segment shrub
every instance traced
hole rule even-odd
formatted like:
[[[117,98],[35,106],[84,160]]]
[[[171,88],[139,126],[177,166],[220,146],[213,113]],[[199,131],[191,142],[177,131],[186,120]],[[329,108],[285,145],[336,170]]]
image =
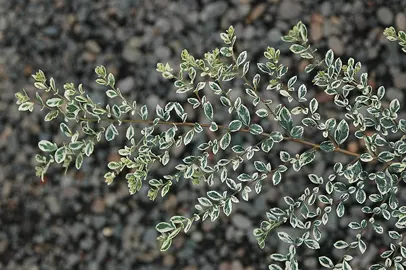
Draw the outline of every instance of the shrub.
[[[297,76],[287,77],[288,68],[279,62],[280,51],[269,46],[264,53],[267,63],[257,63],[258,73],[252,77],[246,51],[237,53],[235,47],[236,38],[233,26],[220,36],[225,45],[205,54],[203,59],[197,59],[186,50],[182,51],[180,68],[177,73],[167,64],[157,63],[157,69],[165,79],[173,80],[177,93],[188,97],[186,102],[206,116],[207,122],[189,122],[183,104],[175,101],[168,102],[164,107],[156,105],[154,117],[146,106],[127,100],[116,86],[114,76],[102,66],[96,67],[97,83],[106,87],[106,94],[113,104],[102,106],[94,102],[80,85],[65,83],[63,92],[59,91],[53,78],[47,79],[42,70],[33,75],[35,88],[50,93],[43,96],[37,93],[32,99],[25,90],[16,94],[19,111],[33,111],[35,104],[48,111],[44,121],[59,121],[61,131],[69,140],[61,145],[43,139],[37,144],[43,153],[36,155],[36,175],[42,178],[51,164],[57,163],[67,170],[72,163],[79,170],[84,158],[92,155],[95,145],[103,139],[110,141],[119,135],[118,126],[127,125],[125,135],[129,144],[118,150],[121,160],[108,162],[109,171],[103,176],[109,186],[121,172],[125,171],[130,195],[139,191],[155,163],[167,165],[170,160],[170,148],[189,144],[198,148],[200,155],[185,156],[172,175],[165,175],[160,179],[148,179],[148,196],[152,201],[158,196],[165,196],[173,184],[181,180],[190,180],[196,184],[204,181],[210,188],[216,181],[222,189],[209,190],[206,195],[197,199],[196,212],[188,216],[172,216],[169,221],[157,224],[156,228],[161,234],[158,238],[162,252],[169,248],[174,237],[182,231],[187,232],[195,222],[208,219],[215,221],[222,212],[228,217],[239,200],[248,201],[255,193],[260,194],[263,185],[277,186],[290,170],[299,171],[315,160],[316,155],[348,155],[354,159],[348,163],[336,162],[330,175],[307,174],[308,182],[300,197],[284,196],[285,208],[273,207],[266,213],[266,217],[253,232],[260,247],[264,248],[267,237],[277,237],[288,246],[285,254],[272,253],[270,269],[299,269],[298,248],[319,249],[322,230],[334,214],[343,219],[350,204],[359,203],[363,219],[347,222],[355,236],[351,241],[337,240],[333,248],[343,250],[341,260],[328,255],[318,256],[320,267],[331,269],[351,269],[351,252],[364,254],[368,247],[364,233],[371,228],[378,234],[387,234],[392,242],[369,269],[404,269],[406,250],[402,243],[406,234],[406,206],[401,206],[397,198],[401,183],[406,181],[406,119],[397,119],[401,104],[397,99],[386,101],[384,85],[374,90],[368,83],[368,73],[360,74],[361,64],[351,58],[344,64],[330,49],[321,60],[308,42],[306,26],[300,22],[281,40],[290,43],[290,51],[309,61],[304,71],[313,76],[313,84],[334,98],[334,105],[346,113],[342,119],[328,118],[318,113],[324,109],[316,98],[309,98],[307,88],[304,84],[296,86]],[[309,148],[299,153],[279,152],[280,161],[257,159],[260,153],[270,153],[274,145],[290,141]],[[383,32],[390,41],[398,41],[406,53],[406,34],[391,27]],[[351,152],[344,145],[350,135],[365,145],[363,153]],[[237,133],[256,137],[257,143],[248,147],[232,142]],[[233,95],[233,89],[228,87],[232,81],[242,80],[239,86],[246,91],[246,97]],[[266,91],[278,93],[288,102],[277,104]],[[204,128],[213,134],[213,138],[200,144],[196,137],[202,138]],[[298,231],[298,236],[293,236],[279,229],[286,224]],[[323,141],[308,141],[315,129],[322,134]],[[223,108],[214,107],[208,97],[219,98]],[[244,163],[253,163],[254,171],[244,171],[240,166]],[[219,151],[226,151],[228,158],[214,158]],[[273,129],[264,128],[270,120],[274,124]],[[157,126],[166,126],[167,130],[159,132]],[[212,153],[215,161],[208,158]]]

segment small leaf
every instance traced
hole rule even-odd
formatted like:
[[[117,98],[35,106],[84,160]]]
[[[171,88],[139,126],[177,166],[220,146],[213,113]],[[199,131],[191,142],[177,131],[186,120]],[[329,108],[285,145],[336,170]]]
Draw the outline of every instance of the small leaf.
[[[340,122],[337,126],[334,134],[334,138],[337,143],[337,144],[341,144],[348,138],[349,132],[349,126],[347,122],[344,119],[340,121]]]
[[[207,117],[209,120],[213,120],[213,108],[211,104],[212,103],[206,102],[203,107],[204,107],[204,112]]]
[[[230,133],[226,133],[221,139],[219,143],[220,143],[220,148],[223,150],[227,149],[227,148],[229,145],[231,141],[231,137]]]
[[[59,148],[58,149],[55,153],[55,160],[57,163],[61,163],[65,160],[66,156],[66,150],[64,146]]]
[[[52,152],[56,150],[57,150],[57,146],[56,144],[46,140],[41,140],[38,144],[39,147],[41,151],[48,152]]]
[[[244,51],[242,52],[241,52],[237,59],[237,67],[238,67],[246,61],[247,57],[247,53],[248,52]]]
[[[320,149],[326,152],[329,152],[334,151],[335,148],[333,143],[330,141],[325,141],[320,144]]]
[[[116,135],[118,135],[118,132],[116,128],[113,124],[110,124],[106,130],[105,133],[105,137],[107,141],[109,141],[113,140]]]
[[[320,258],[319,256],[319,261],[321,265],[327,268],[333,268],[334,266],[334,265],[331,259],[325,256],[321,256]]]
[[[248,109],[245,105],[241,104],[237,111],[237,113],[240,119],[244,125],[249,126],[250,122],[250,114]]]
[[[230,121],[229,128],[231,132],[235,132],[239,130],[240,130],[240,129],[242,126],[242,122],[239,120],[233,120],[231,123]]]
[[[134,128],[133,124],[132,126],[131,124],[127,129],[126,134],[126,138],[129,140],[133,138],[135,133]]]
[[[171,231],[175,229],[175,227],[171,226],[173,225],[167,222],[161,222],[157,224],[155,228],[156,228],[157,231],[161,233],[165,233]]]
[[[250,133],[256,135],[258,135],[262,133],[263,132],[263,128],[260,125],[256,124],[251,124],[250,127]]]

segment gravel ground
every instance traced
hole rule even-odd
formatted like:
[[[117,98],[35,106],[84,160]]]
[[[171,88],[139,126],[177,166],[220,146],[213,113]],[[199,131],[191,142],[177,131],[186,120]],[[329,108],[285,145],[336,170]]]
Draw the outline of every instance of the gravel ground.
[[[306,183],[302,176],[289,174],[280,189],[268,188],[249,203],[242,203],[230,218],[222,217],[214,223],[204,223],[194,227],[190,234],[178,236],[170,251],[162,254],[157,250],[155,224],[168,219],[174,213],[189,213],[195,199],[206,187],[194,187],[181,183],[163,200],[149,201],[144,190],[133,197],[128,194],[126,183],[118,179],[113,186],[107,187],[103,180],[107,160],[115,158],[115,151],[124,141],[122,137],[111,144],[102,144],[79,172],[71,170],[65,175],[57,169],[51,170],[44,184],[34,176],[33,156],[37,153],[37,142],[42,139],[61,141],[57,125],[43,122],[43,113],[37,110],[31,114],[18,112],[13,94],[24,87],[30,94],[34,91],[30,75],[38,69],[55,78],[60,87],[66,82],[82,83],[96,101],[105,102],[104,94],[94,82],[94,67],[103,63],[116,77],[120,88],[127,97],[150,106],[177,98],[171,85],[163,81],[155,70],[156,62],[169,62],[176,66],[183,47],[198,56],[220,44],[219,33],[232,24],[236,27],[238,50],[247,49],[252,60],[259,60],[267,45],[281,48],[283,62],[290,67],[292,74],[306,63],[291,56],[287,45],[281,43],[280,36],[300,20],[308,25],[311,42],[323,53],[329,47],[345,59],[351,56],[364,64],[364,70],[370,72],[372,85],[386,84],[389,98],[396,97],[404,102],[404,91],[406,87],[406,58],[397,45],[385,40],[382,33],[385,26],[394,25],[400,30],[406,30],[406,2],[401,0],[350,1],[238,0],[219,1],[199,0],[101,0],[97,1],[81,0],[0,0],[0,269],[12,270],[85,269],[126,269],[241,270],[266,269],[270,252],[283,251],[284,247],[271,238],[265,251],[259,249],[251,232],[265,216],[265,212],[272,206],[283,205],[282,194],[288,194],[289,190],[302,190]],[[359,208],[347,212],[346,220],[331,222],[324,233],[341,237],[348,235],[345,228],[349,220],[359,220]],[[371,243],[366,254],[355,261],[354,269],[364,269],[384,246],[379,239]],[[312,167],[304,168],[303,173],[314,172],[325,176],[330,170],[333,157],[322,157]],[[305,253],[303,269],[317,269],[316,257]],[[310,91],[329,108],[330,99],[309,86]],[[284,148],[293,154],[301,150],[293,144],[286,144]],[[178,159],[194,149],[176,149]],[[172,170],[169,166],[159,170],[164,175]],[[309,82],[309,77],[300,75],[300,82]],[[347,145],[356,151],[359,147],[355,142]],[[336,161],[347,162],[347,157],[337,156]],[[323,241],[331,246],[331,236]],[[246,144],[252,143],[252,139],[246,138]]]

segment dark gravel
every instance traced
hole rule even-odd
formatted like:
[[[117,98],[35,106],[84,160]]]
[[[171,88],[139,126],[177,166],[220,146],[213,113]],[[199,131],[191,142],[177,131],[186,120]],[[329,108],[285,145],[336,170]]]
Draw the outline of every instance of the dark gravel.
[[[30,93],[35,93],[30,75],[39,69],[55,79],[61,89],[64,82],[81,82],[97,102],[107,102],[102,89],[95,84],[94,66],[102,64],[115,75],[119,86],[127,97],[152,106],[178,98],[172,86],[154,72],[157,62],[168,62],[178,66],[180,53],[184,47],[197,57],[220,44],[219,33],[231,24],[235,26],[238,39],[236,48],[248,50],[251,60],[259,60],[267,46],[279,47],[283,53],[282,61],[288,65],[293,75],[306,63],[290,55],[287,45],[280,42],[279,37],[300,20],[307,24],[311,41],[318,47],[320,52],[326,52],[329,45],[343,60],[351,56],[364,63],[364,70],[372,74],[370,83],[374,85],[386,85],[389,98],[398,97],[403,103],[406,86],[406,57],[396,44],[387,42],[381,33],[388,24],[406,31],[406,2],[401,0],[354,1],[236,0],[221,1],[197,0],[121,0],[70,0],[0,0],[0,269],[10,270],[91,269],[125,269],[240,270],[267,269],[270,252],[284,251],[272,236],[265,251],[259,249],[251,232],[265,216],[265,211],[272,206],[283,205],[282,196],[294,190],[301,192],[306,183],[305,177],[288,173],[281,188],[265,187],[263,194],[252,199],[250,203],[241,203],[231,218],[222,217],[213,224],[207,222],[197,225],[188,235],[180,234],[168,253],[159,253],[156,243],[155,224],[177,213],[189,213],[196,198],[206,187],[192,188],[186,183],[179,183],[164,200],[148,201],[145,190],[134,196],[129,196],[124,177],[117,179],[114,185],[106,187],[103,177],[108,159],[114,158],[116,149],[124,142],[123,136],[110,145],[102,144],[80,171],[71,170],[64,176],[62,170],[51,169],[45,184],[36,178],[34,172],[34,156],[38,151],[37,142],[42,139],[62,140],[56,123],[43,123],[44,113],[37,110],[31,114],[18,112],[13,93],[23,88]],[[324,243],[331,246],[333,240],[326,234],[347,238],[346,223],[332,220],[324,233]],[[385,245],[379,239],[369,245],[369,251],[354,265],[354,269],[364,269]],[[303,170],[303,174],[312,172],[327,176],[334,158],[330,156],[319,159],[318,164]],[[315,257],[307,254],[303,269],[316,269]],[[360,220],[359,211],[347,211],[348,220]],[[285,148],[292,153],[300,151],[297,145],[286,144]],[[177,149],[178,160],[192,149]],[[158,170],[162,174],[170,173],[172,166]],[[337,156],[335,161],[348,162],[347,157]],[[309,86],[310,94],[324,96]],[[309,76],[300,75],[299,80],[309,82]],[[253,138],[246,138],[246,143],[253,143]],[[328,109],[332,100],[325,100]]]

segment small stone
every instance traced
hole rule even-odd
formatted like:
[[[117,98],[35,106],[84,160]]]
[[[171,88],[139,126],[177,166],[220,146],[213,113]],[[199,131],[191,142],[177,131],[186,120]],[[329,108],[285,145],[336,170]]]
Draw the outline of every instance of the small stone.
[[[107,254],[108,250],[108,243],[107,241],[103,241],[98,247],[97,251],[97,255],[96,260],[98,262],[102,262],[105,258]]]
[[[107,237],[111,237],[113,233],[113,232],[112,228],[108,227],[103,228],[103,232],[102,230],[104,236]]]
[[[167,267],[171,267],[175,264],[176,260],[176,258],[172,255],[166,255],[165,253],[163,260],[163,265]]]
[[[398,13],[396,16],[396,28],[397,30],[401,30],[405,31],[406,29],[406,15],[403,13]]]
[[[276,43],[281,42],[281,40],[282,34],[280,30],[276,28],[274,28],[270,30],[268,34],[268,38],[271,42]]]
[[[330,16],[331,14],[331,10],[333,9],[330,1],[323,1],[323,3],[321,5],[320,10],[323,16]]]
[[[233,269],[230,263],[226,262],[222,262],[219,266],[218,270],[233,270]]]
[[[78,254],[72,253],[68,255],[67,260],[67,265],[70,267],[74,266],[79,263],[80,259]]]
[[[92,221],[93,227],[97,229],[98,230],[102,228],[106,223],[107,220],[105,216],[101,215],[97,215],[99,216],[94,216],[92,219]]]
[[[256,20],[263,14],[266,9],[267,6],[266,3],[263,3],[256,5],[252,10],[245,21],[249,24]]]
[[[105,210],[105,203],[103,199],[99,198],[98,198],[94,200],[93,201],[91,207],[92,212],[96,213],[100,214],[98,213],[103,213]]]
[[[282,19],[292,19],[297,18],[300,14],[302,10],[302,8],[299,2],[288,0],[284,0],[286,1],[282,1],[279,7],[279,13],[278,13]]]
[[[144,244],[153,247],[157,246],[156,245],[157,231],[153,228],[148,228],[144,234],[143,235],[143,240],[142,240]]]
[[[243,270],[244,268],[242,264],[239,260],[234,260],[231,265],[231,269],[236,270]]]
[[[379,22],[386,26],[392,24],[393,18],[393,14],[391,10],[387,7],[380,7],[377,12],[377,17]]]
[[[126,43],[123,49],[122,53],[122,57],[127,61],[131,63],[134,63],[140,58],[141,54],[139,50],[140,47],[142,42],[142,38],[140,37],[131,37]]]
[[[57,200],[55,196],[51,195],[46,198],[47,205],[51,213],[54,215],[60,214],[61,210],[61,207],[58,200]]]
[[[158,59],[158,61],[163,62],[167,61],[170,58],[171,54],[170,49],[168,47],[164,46],[160,46],[155,50],[155,54]]]
[[[87,40],[85,44],[86,49],[93,53],[97,54],[100,53],[101,49],[98,43],[94,40]]]
[[[339,56],[343,55],[344,51],[344,45],[343,40],[335,36],[330,36],[328,40],[328,47],[332,49],[335,55]]]
[[[310,26],[310,40],[316,42],[320,41],[322,39],[323,35],[323,29],[321,24],[320,23],[312,22]]]
[[[241,214],[237,213],[238,214],[233,215],[232,220],[232,224],[233,222],[234,226],[240,229],[248,229],[252,227],[252,221],[248,218],[245,216]]]
[[[228,6],[227,2],[225,1],[215,1],[217,2],[213,2],[207,5],[206,6],[201,13],[201,19],[206,22],[211,21],[222,15],[226,10]]]
[[[129,93],[132,90],[134,90],[135,80],[132,76],[129,76],[123,79],[118,81],[117,86],[123,94]]]
[[[406,87],[406,73],[400,73],[398,74],[397,74],[393,76],[394,80],[394,83],[397,88],[405,89]]]

